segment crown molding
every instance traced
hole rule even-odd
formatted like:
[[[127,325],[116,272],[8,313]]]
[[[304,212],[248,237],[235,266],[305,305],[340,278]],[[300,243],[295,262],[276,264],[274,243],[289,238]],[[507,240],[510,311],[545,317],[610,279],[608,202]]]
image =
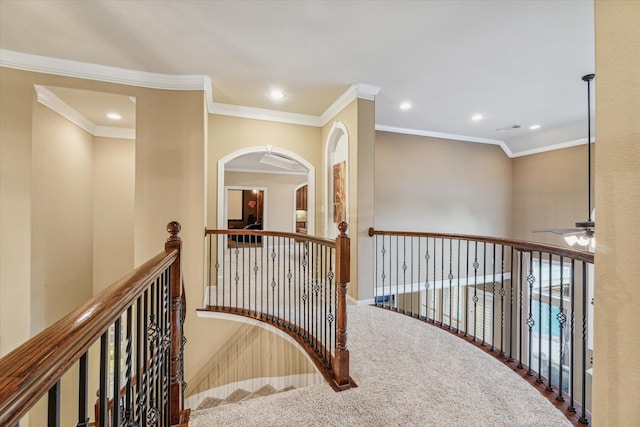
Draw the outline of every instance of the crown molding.
[[[98,126],[72,107],[67,104],[45,87],[40,85],[34,85],[36,92],[38,102],[50,109],[72,123],[94,136],[124,139],[135,139],[135,129],[104,126]]]
[[[95,134],[96,125],[76,110],[67,104],[46,88],[46,87],[39,85],[34,85],[36,92],[38,101],[45,106],[87,132],[93,135]]]
[[[174,90],[204,90],[207,103],[208,113],[228,116],[317,127],[324,126],[352,102],[356,99],[374,100],[381,88],[372,85],[364,84],[353,84],[319,116],[240,106],[213,102],[212,80],[207,75],[171,75],[131,70],[114,67],[22,53],[0,48],[0,66],[22,70],[99,81],[157,89]],[[483,138],[376,124],[375,129],[380,131],[497,145],[499,145],[509,158],[519,157],[586,144],[586,138],[513,153],[503,140]],[[98,127],[43,87],[37,85],[38,101],[93,135],[118,138],[135,139],[135,129]]]
[[[501,140],[482,138],[470,136],[445,133],[424,130],[396,127],[376,124],[374,129],[381,131],[404,134],[437,138],[471,142],[494,145],[500,146],[507,156],[511,158],[513,154],[505,142]]]
[[[380,88],[375,86],[364,84],[353,84],[333,103],[321,114],[320,119],[321,126],[325,125],[336,116],[339,112],[343,110],[352,102],[357,99],[375,100],[375,96],[379,93]]]
[[[125,128],[105,126],[96,126],[95,131],[93,135],[97,137],[101,137],[121,139],[128,139],[135,140],[136,136],[136,130],[131,128]]]
[[[157,89],[176,90],[203,90],[207,93],[211,93],[211,80],[208,76],[200,75],[171,75],[124,69],[116,67],[93,64],[57,58],[46,57],[0,49],[0,66],[22,70],[92,80],[128,85]]]
[[[208,107],[209,113],[212,114],[268,121],[319,127],[321,126],[320,119],[318,116],[272,110],[228,104],[209,102]]]
[[[580,138],[582,139],[573,140],[561,143],[551,145],[534,149],[521,151],[514,153],[512,157],[520,157],[530,155],[572,147],[582,145],[586,145],[587,142],[587,138]],[[592,136],[591,143],[595,143],[595,137]]]

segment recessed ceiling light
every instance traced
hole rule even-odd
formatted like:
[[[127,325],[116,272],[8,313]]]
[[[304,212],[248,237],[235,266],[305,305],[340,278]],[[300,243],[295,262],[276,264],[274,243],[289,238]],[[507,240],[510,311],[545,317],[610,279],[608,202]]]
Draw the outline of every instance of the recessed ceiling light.
[[[402,110],[407,110],[411,108],[412,107],[411,103],[407,102],[404,102],[398,107]]]
[[[536,125],[532,125],[528,128],[531,130],[536,130],[540,128],[540,125],[538,124],[534,124]]]
[[[471,120],[475,121],[479,121],[483,119],[483,116],[480,114],[476,114],[471,117]]]
[[[121,115],[117,113],[112,112],[107,114],[107,117],[112,120],[121,120],[122,118],[122,116]]]
[[[272,89],[270,93],[270,97],[275,100],[280,100],[284,98],[284,93],[279,89]]]

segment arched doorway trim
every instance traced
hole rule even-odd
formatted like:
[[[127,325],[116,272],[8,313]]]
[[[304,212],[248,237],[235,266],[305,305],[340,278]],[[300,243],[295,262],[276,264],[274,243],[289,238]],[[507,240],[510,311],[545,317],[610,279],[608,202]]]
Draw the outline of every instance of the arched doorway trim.
[[[217,199],[217,228],[222,229],[226,228],[226,224],[224,224],[225,171],[225,165],[232,160],[247,154],[256,153],[270,153],[279,154],[291,158],[304,166],[307,171],[307,178],[309,195],[308,202],[308,207],[309,215],[308,222],[309,234],[315,234],[315,167],[304,158],[295,153],[288,150],[273,146],[268,145],[266,146],[258,146],[250,147],[238,150],[223,157],[218,160]]]
[[[337,234],[337,226],[333,227],[333,174],[334,154],[339,143],[344,137],[346,145],[346,167],[345,171],[346,177],[346,213],[347,223],[349,219],[349,135],[346,127],[343,122],[335,121],[332,126],[326,141],[325,149],[324,181],[326,190],[325,195],[325,208],[324,235],[328,238],[335,238]]]

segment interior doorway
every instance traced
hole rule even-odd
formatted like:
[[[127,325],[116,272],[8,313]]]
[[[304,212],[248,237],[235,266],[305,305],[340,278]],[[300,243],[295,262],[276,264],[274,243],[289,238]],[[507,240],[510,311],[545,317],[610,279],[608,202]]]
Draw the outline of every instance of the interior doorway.
[[[306,183],[295,189],[295,233],[309,234],[308,225],[308,185]]]
[[[260,188],[241,187],[233,186],[229,186],[225,188],[225,222],[228,229],[256,229],[261,230],[265,228],[266,218],[265,219],[266,212],[264,208],[266,200],[266,188]]]

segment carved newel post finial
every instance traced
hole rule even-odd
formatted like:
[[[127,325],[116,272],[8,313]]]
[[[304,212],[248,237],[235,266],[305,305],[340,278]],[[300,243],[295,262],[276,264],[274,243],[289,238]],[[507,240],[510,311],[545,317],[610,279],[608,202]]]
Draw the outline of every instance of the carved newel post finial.
[[[179,222],[175,221],[173,221],[167,224],[167,231],[170,235],[167,240],[168,241],[180,241],[181,239],[178,235],[178,234],[181,230],[181,226]]]
[[[340,232],[339,238],[340,237],[346,237],[346,231],[348,227],[348,226],[347,222],[343,221],[338,224],[338,229]]]

